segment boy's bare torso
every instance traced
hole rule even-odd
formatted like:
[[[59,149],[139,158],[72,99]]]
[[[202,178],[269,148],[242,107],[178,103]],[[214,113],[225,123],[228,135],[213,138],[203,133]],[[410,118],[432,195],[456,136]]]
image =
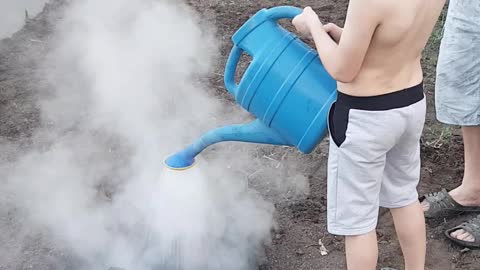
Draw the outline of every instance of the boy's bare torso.
[[[421,66],[421,56],[444,5],[446,0],[378,0],[379,5],[374,12],[380,12],[381,19],[375,31],[359,72],[351,82],[338,84],[339,91],[353,96],[368,96],[384,94],[400,90],[420,83],[423,79],[423,74]]]

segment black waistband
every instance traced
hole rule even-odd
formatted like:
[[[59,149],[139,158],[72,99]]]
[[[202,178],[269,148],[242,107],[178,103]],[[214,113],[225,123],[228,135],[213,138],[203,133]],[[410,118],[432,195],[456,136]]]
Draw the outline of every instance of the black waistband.
[[[405,107],[409,106],[420,101],[424,98],[423,86],[423,82],[415,86],[394,92],[386,94],[375,96],[353,96],[338,92],[337,100],[337,104],[345,106],[352,109],[367,110],[375,111],[378,110],[387,110]]]

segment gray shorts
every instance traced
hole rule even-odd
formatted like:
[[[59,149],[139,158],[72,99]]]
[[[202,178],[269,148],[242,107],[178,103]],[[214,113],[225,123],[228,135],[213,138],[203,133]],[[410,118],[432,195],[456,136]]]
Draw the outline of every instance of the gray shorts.
[[[422,84],[389,94],[371,97],[354,97],[339,93],[337,100],[330,109],[329,118],[330,147],[328,162],[328,192],[327,196],[328,230],[331,234],[342,235],[359,235],[368,233],[375,229],[377,225],[379,207],[396,208],[408,206],[418,200],[417,186],[420,178],[420,139],[425,121],[426,105]]]
[[[436,87],[435,92],[436,111],[437,119],[441,122],[448,124],[466,126],[475,126],[480,125],[480,0],[451,0],[449,6],[447,18],[445,25],[443,38],[441,44],[437,67]]]

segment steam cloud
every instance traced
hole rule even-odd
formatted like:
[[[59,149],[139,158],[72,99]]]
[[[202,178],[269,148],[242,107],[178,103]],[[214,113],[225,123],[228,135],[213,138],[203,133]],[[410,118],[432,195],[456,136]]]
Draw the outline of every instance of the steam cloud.
[[[24,22],[25,18],[25,9],[30,17],[32,17],[39,12],[44,4],[48,0],[0,0],[0,39],[8,36],[12,34],[19,29]]]
[[[42,68],[43,76],[48,78],[51,91],[40,99],[42,125],[34,135],[32,149],[9,162],[4,161],[0,168],[0,175],[5,183],[0,191],[0,197],[19,208],[25,215],[25,230],[40,230],[50,236],[57,245],[64,246],[80,259],[78,269],[107,269],[113,265],[127,269],[245,270],[255,268],[258,248],[270,237],[273,207],[249,189],[217,159],[185,172],[164,171],[162,163],[165,157],[208,129],[217,126],[223,108],[220,103],[206,94],[202,79],[210,73],[218,52],[213,29],[200,23],[199,16],[181,1],[127,0],[71,0],[54,37],[55,45]]]

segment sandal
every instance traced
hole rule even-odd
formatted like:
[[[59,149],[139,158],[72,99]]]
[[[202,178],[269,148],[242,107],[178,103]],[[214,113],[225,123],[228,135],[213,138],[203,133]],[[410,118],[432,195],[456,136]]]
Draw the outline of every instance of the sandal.
[[[471,219],[471,220],[453,228],[445,231],[445,233],[446,237],[455,243],[461,246],[472,249],[476,249],[480,248],[480,215],[475,218]],[[467,232],[475,238],[474,242],[463,241],[451,236],[450,234],[455,231],[460,230],[458,229],[462,229]]]
[[[419,198],[419,201],[422,202],[425,200],[429,203],[430,206],[428,210],[424,212],[426,218],[433,218],[442,217],[453,213],[470,212],[480,212],[480,207],[476,206],[463,206],[456,202],[449,194],[444,188],[442,191],[428,194]]]

